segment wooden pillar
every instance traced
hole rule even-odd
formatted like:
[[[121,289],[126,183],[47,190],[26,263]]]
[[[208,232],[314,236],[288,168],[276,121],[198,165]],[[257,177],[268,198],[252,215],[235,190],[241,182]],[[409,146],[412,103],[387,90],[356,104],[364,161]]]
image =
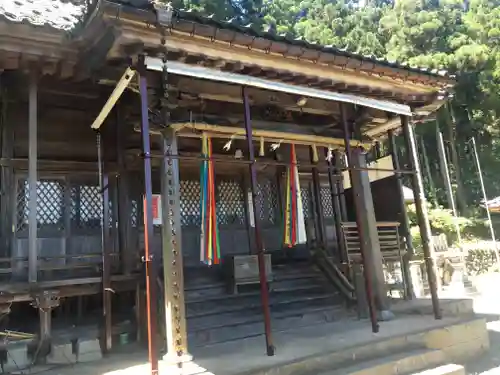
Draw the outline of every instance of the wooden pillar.
[[[386,294],[381,297],[379,281],[379,274],[378,267],[382,267],[382,263],[378,264],[374,262],[381,258],[376,225],[373,203],[369,178],[367,171],[358,169],[361,167],[366,167],[366,156],[363,151],[359,148],[352,150],[350,140],[352,132],[350,126],[347,116],[345,104],[340,102],[340,111],[344,137],[344,143],[347,157],[352,190],[354,199],[354,204],[356,211],[356,221],[361,253],[365,286],[365,291],[370,313],[370,318],[373,332],[375,333],[379,331],[377,311],[387,312]],[[358,293],[358,298],[362,298],[362,295]],[[388,318],[390,314],[386,314]]]
[[[144,57],[140,55],[140,72],[139,85],[141,101],[141,128],[142,144],[144,156],[143,160],[144,170],[144,198],[143,202],[144,238],[144,259],[146,274],[146,289],[147,311],[148,333],[148,354],[152,375],[158,375],[157,332],[157,289],[158,261],[155,257],[156,252],[150,247],[153,234],[153,213],[152,180],[151,145],[149,119],[148,86],[146,70],[144,63]]]
[[[271,320],[269,304],[269,294],[267,280],[265,261],[265,254],[264,244],[261,235],[261,230],[257,215],[256,208],[257,180],[257,174],[253,144],[251,112],[247,88],[242,86],[242,96],[244,107],[244,114],[245,132],[249,155],[248,159],[250,163],[249,166],[250,183],[252,198],[252,204],[255,228],[254,231],[258,262],[261,300],[263,310],[264,322],[264,328],[266,343],[266,351],[268,356],[274,356],[275,350],[272,337]]]
[[[328,165],[328,176],[329,182],[330,192],[334,214],[335,231],[338,249],[338,257],[343,266],[343,272],[347,272],[348,264],[349,262],[345,244],[344,239],[342,228],[342,223],[343,219],[342,215],[340,197],[339,190],[340,192],[339,183],[339,174],[337,174],[336,169],[334,165],[334,160],[327,161]],[[343,183],[341,177],[340,179],[340,183]],[[328,151],[326,154],[328,155]]]
[[[424,169],[427,176],[428,181],[432,196],[433,204],[436,207],[438,207],[437,194],[435,185],[433,180],[432,173],[427,155],[424,139],[423,137],[420,137],[420,148],[422,153],[422,157],[424,165]]]
[[[414,252],[410,229],[410,225],[404,195],[402,177],[401,173],[395,172],[396,181],[399,193],[398,202],[399,203],[401,227],[407,253],[403,260],[402,268],[405,285],[405,294],[407,298],[412,299],[414,296],[411,279],[409,264]],[[401,169],[401,165],[399,159],[394,132],[391,130],[388,134],[388,140],[389,138],[391,156],[392,156],[393,169],[397,171]]]
[[[98,132],[97,137],[98,169],[99,169],[99,180],[101,192],[101,207],[102,211],[101,228],[102,254],[102,287],[103,309],[103,325],[104,329],[103,334],[103,344],[104,352],[109,352],[112,348],[112,308],[111,303],[112,299],[111,278],[111,260],[110,255],[111,247],[110,224],[110,209],[109,205],[110,199],[110,184],[108,174],[103,171],[103,151],[101,141],[101,136]]]
[[[441,314],[437,290],[437,283],[436,272],[433,253],[434,251],[432,241],[431,230],[428,216],[421,172],[413,126],[411,125],[407,116],[402,116],[401,119],[405,140],[408,148],[410,169],[414,171],[412,178],[412,184],[418,222],[420,229],[424,259],[427,271],[434,313],[435,319],[441,319]]]
[[[71,263],[71,259],[67,258],[68,254],[72,254],[71,249],[71,209],[72,211],[71,202],[71,179],[68,175],[64,182],[64,209],[63,213],[64,223],[64,237],[65,235],[63,246],[64,246],[63,255],[66,257],[60,261],[61,265],[65,265]]]
[[[29,199],[28,203],[29,211],[28,222],[29,228],[28,277],[29,283],[36,283],[38,280],[38,257],[37,224],[37,165],[38,153],[37,149],[38,143],[37,135],[38,129],[38,75],[33,71],[30,76],[29,89],[29,151],[28,170],[29,192]]]
[[[378,311],[384,312],[389,310],[389,307],[385,283],[385,279],[383,269],[383,259],[381,253],[372,194],[371,190],[371,186],[367,169],[366,154],[361,148],[352,149],[349,165],[352,169],[350,170],[351,182],[356,209],[357,225],[359,238],[363,255],[365,259],[365,265],[371,265],[371,279],[374,300]]]
[[[1,185],[1,224],[2,247],[5,252],[0,256],[5,257],[10,257],[12,253],[12,238],[14,234],[12,228],[16,229],[14,218],[17,214],[16,208],[17,204],[16,189],[14,178],[13,169],[11,166],[2,164]],[[0,122],[2,127],[1,130],[1,155],[3,159],[9,161],[13,158],[14,134],[12,123],[8,116],[9,115],[7,101],[7,97],[8,93],[6,89],[2,87],[1,98]],[[13,268],[16,266],[13,264]]]
[[[453,127],[453,123],[456,123],[453,112],[452,107],[449,101],[446,106],[447,114],[445,125],[448,141],[449,141],[451,158],[454,168],[456,184],[456,196],[460,214],[461,213],[465,213],[468,209],[465,195],[461,173],[460,163],[460,159],[457,150],[456,146],[455,133]]]
[[[313,202],[315,217],[315,223],[317,242],[320,248],[326,250],[326,230],[324,220],[324,215],[321,197],[321,192],[320,179],[319,172],[317,167],[312,167],[312,179],[311,186]],[[310,147],[310,156],[311,164],[315,165],[318,163],[314,159],[313,152]]]
[[[125,155],[126,143],[125,128],[122,123],[122,119],[119,105],[116,108],[116,134],[118,174],[117,182],[118,196],[117,202],[118,226],[118,239],[121,262],[121,271],[125,274],[130,274],[133,269],[133,262],[134,262],[131,243],[131,208],[130,189],[129,184],[130,180],[127,168]]]
[[[187,340],[184,295],[183,261],[182,254],[182,239],[180,209],[180,193],[179,160],[168,156],[178,154],[177,143],[177,138],[173,129],[168,129],[163,132],[163,152],[165,156],[163,160],[161,174],[162,204],[162,240],[164,275],[164,288],[166,341],[167,353],[164,361],[182,363],[188,354],[188,345]]]

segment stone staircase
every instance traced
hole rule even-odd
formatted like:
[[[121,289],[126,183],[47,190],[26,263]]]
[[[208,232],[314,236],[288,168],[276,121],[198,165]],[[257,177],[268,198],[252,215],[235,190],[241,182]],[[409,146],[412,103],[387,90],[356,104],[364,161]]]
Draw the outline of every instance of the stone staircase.
[[[203,346],[265,334],[259,285],[245,286],[240,287],[237,294],[230,294],[230,289],[220,273],[213,269],[206,269],[193,272],[187,271],[185,276],[187,327],[190,346]],[[273,265],[273,280],[269,287],[270,305],[273,331],[280,331],[328,322],[345,317],[349,312],[340,293],[326,281],[320,272],[307,261]]]

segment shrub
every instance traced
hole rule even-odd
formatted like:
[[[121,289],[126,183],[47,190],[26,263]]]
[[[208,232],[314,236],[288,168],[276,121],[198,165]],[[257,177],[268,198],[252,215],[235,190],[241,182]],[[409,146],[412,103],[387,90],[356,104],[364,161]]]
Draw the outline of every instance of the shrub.
[[[466,261],[467,272],[471,275],[477,275],[485,273],[492,271],[495,267],[499,267],[496,263],[496,257],[493,250],[489,249],[474,248],[468,250]]]

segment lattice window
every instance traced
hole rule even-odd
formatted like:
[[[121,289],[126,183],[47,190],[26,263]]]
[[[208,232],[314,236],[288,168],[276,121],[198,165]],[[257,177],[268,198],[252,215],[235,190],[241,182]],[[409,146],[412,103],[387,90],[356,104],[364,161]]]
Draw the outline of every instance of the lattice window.
[[[217,201],[217,219],[218,223],[223,225],[232,224],[237,224],[241,225],[245,223],[245,202],[242,187],[237,181],[225,181],[223,180],[218,183],[217,190],[218,188]]]
[[[101,227],[101,219],[102,215],[101,208],[101,196],[99,186],[93,185],[83,185],[79,186],[73,186],[71,189],[71,223],[78,228],[93,229]]]
[[[200,204],[201,190],[199,181],[193,180],[180,180],[180,202],[181,222],[182,226],[198,226],[201,224],[200,209]]]
[[[324,217],[331,218],[334,216],[334,212],[332,202],[332,198],[330,188],[326,186],[322,186],[320,189],[320,198]]]
[[[26,191],[28,188],[28,184],[26,180],[18,180],[16,206],[17,219],[16,222],[16,231],[20,231],[26,229],[28,225],[28,210],[27,206],[29,198]]]
[[[109,212],[108,210],[109,216],[108,220],[109,222],[109,227],[112,228],[117,228],[117,223],[114,216],[114,207],[112,198],[110,197],[108,202],[109,204]]]
[[[278,207],[278,190],[276,182],[272,180],[268,179],[268,180],[258,182],[256,200],[257,215],[260,220],[265,223],[272,224],[276,223]]]
[[[301,191],[300,189],[303,208],[304,219],[308,219],[310,216],[310,203],[309,188],[305,186],[301,186]]]
[[[131,225],[133,228],[137,227],[139,219],[139,214],[138,209],[139,211],[138,203],[136,200],[132,200],[130,206]]]
[[[50,226],[55,227],[60,230],[64,230],[64,221],[63,217],[64,209],[64,188],[61,181],[53,180],[39,180],[37,183],[37,224],[38,228],[45,226]],[[29,209],[28,203],[29,199],[29,185],[27,179],[19,179],[17,189],[17,231],[27,229],[28,225]]]

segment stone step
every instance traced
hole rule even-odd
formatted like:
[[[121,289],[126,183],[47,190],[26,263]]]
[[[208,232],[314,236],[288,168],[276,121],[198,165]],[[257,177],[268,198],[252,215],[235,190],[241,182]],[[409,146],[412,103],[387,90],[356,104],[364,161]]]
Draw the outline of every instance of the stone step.
[[[440,350],[430,349],[418,349],[416,350],[385,356],[374,359],[368,361],[360,362],[348,367],[331,371],[325,371],[319,375],[398,375],[411,374],[424,369],[440,365],[446,361],[446,356],[444,352]]]
[[[208,322],[202,321],[198,327],[191,325],[188,321],[188,337],[191,345],[197,346],[201,346],[257,336],[264,334],[264,327],[262,314],[246,317],[235,318],[233,321],[218,322],[218,326],[203,326]],[[272,320],[271,325],[273,332],[281,332],[302,327],[325,323],[340,319],[347,314],[344,309],[338,306],[327,306],[329,307],[308,308],[272,314]]]
[[[225,282],[217,277],[217,275],[212,275],[212,277],[199,278],[195,281],[189,281],[187,278],[185,287],[186,291],[186,302],[195,301],[205,298],[215,298],[218,296],[225,295],[227,296],[231,288],[228,282]],[[325,285],[321,275],[316,272],[306,272],[301,270],[294,272],[288,270],[285,272],[281,271],[273,274],[273,280],[270,284],[271,288],[278,289],[300,287],[311,285]],[[252,286],[246,286],[246,289],[241,288],[241,291],[251,289],[258,290],[260,284],[256,284]]]
[[[454,364],[448,364],[446,365],[445,365],[415,373],[407,374],[408,375],[466,375],[465,369],[463,366]]]
[[[270,296],[269,301],[269,305],[272,312],[290,311],[307,306],[317,306],[338,305],[340,300],[337,294],[329,294],[321,292],[315,292],[308,295],[288,296]],[[230,319],[237,314],[241,314],[249,316],[255,314],[260,314],[262,307],[260,298],[256,298],[253,302],[246,304],[238,304],[236,300],[234,305],[230,306],[215,307],[209,310],[192,310],[188,304],[186,309],[188,320],[199,319],[203,319],[209,316],[215,316],[217,320],[223,320]]]
[[[200,314],[217,314],[222,312],[242,310],[256,305],[260,306],[261,300],[260,290],[239,294],[222,294],[215,296],[201,298],[186,302],[186,309],[188,316],[192,316]],[[282,301],[292,300],[304,297],[304,298],[324,295],[329,293],[321,285],[308,285],[304,286],[291,288],[274,288],[269,292],[270,304],[278,304]]]

